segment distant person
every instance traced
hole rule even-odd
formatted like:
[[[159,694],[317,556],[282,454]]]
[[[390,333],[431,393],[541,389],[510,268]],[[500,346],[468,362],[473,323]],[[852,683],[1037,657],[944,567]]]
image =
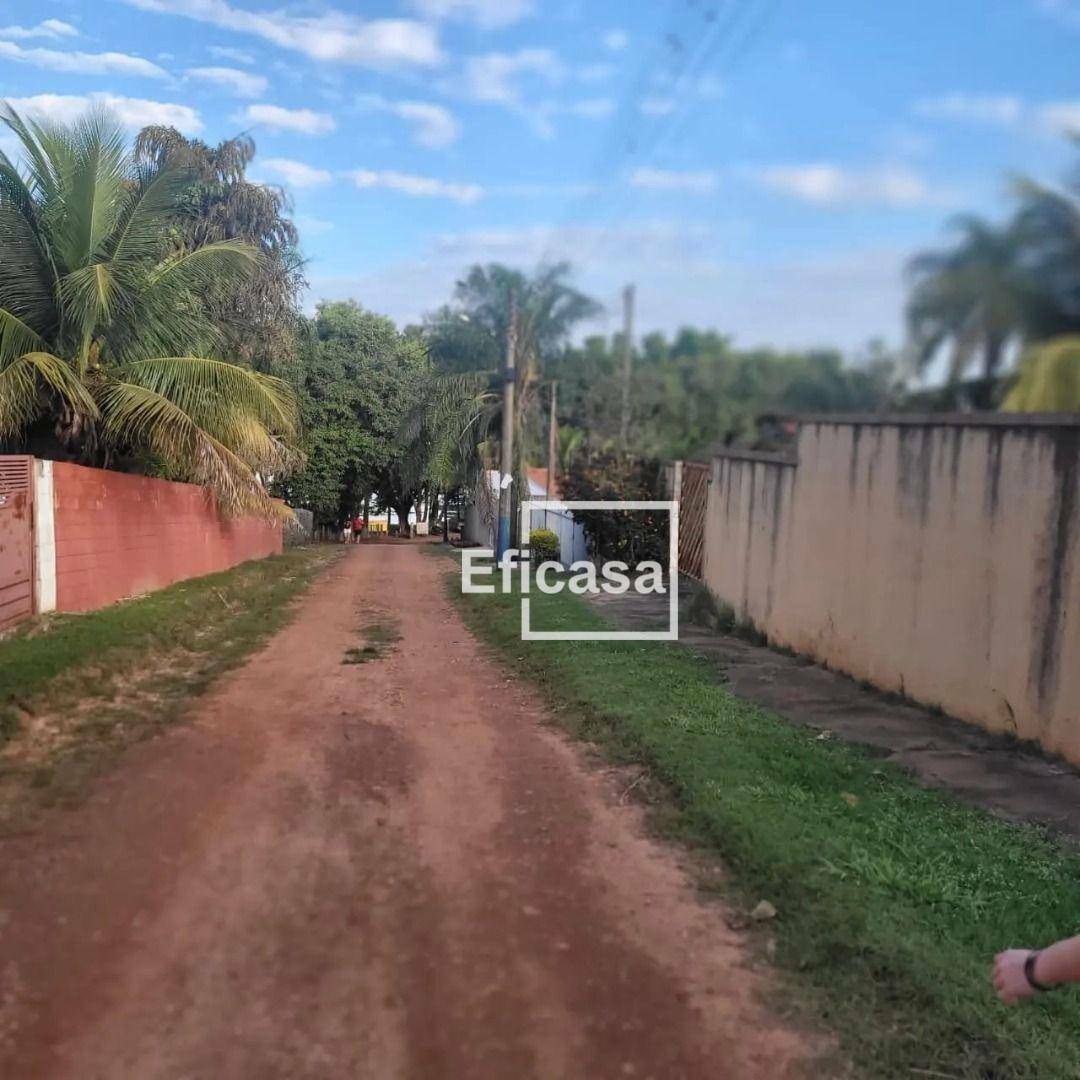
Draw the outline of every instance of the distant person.
[[[351,521],[347,521],[342,530],[342,543],[348,544],[350,540],[352,531],[351,525]]]
[[[993,978],[993,984],[1001,1001],[1009,1005],[1033,996],[1038,992],[1050,990],[1064,983],[1080,982],[1080,935],[1054,943],[1043,950],[1011,949],[999,953],[995,959]]]
[[[360,540],[364,529],[364,522],[362,516],[358,515],[352,520],[352,530],[353,542],[357,544]]]

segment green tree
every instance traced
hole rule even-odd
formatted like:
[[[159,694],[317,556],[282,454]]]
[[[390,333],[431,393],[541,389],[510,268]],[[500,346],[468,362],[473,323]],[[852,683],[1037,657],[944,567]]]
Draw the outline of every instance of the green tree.
[[[355,514],[366,496],[387,490],[386,480],[400,470],[401,447],[399,433],[420,392],[430,368],[422,342],[399,333],[391,320],[368,311],[351,301],[318,304],[315,318],[304,322],[295,356],[288,363],[285,375],[295,386],[300,399],[305,432],[306,467],[280,487],[291,504],[311,508],[320,524],[336,526]]]
[[[188,172],[170,162],[139,166],[128,151],[121,127],[105,112],[92,112],[72,126],[26,122],[5,105],[0,117],[18,138],[26,161],[26,178],[0,153],[0,437],[10,446],[60,452],[91,464],[138,464],[213,487],[230,507],[270,507],[261,480],[295,465],[296,405],[289,388],[279,380],[226,361],[226,341],[213,312],[249,283],[261,264],[258,249],[234,239],[187,243],[178,234],[178,204],[191,181]]]
[[[879,343],[874,343],[851,364],[845,364],[839,352],[824,350],[802,353],[736,349],[729,338],[714,332],[682,328],[671,343],[660,333],[649,334],[636,352],[631,390],[631,452],[650,457],[694,459],[707,457],[717,447],[729,444],[758,445],[764,436],[757,422],[764,413],[879,411],[896,400],[896,364]],[[621,376],[620,337],[592,337],[579,346],[568,346],[549,367],[550,374],[559,380],[560,425],[583,433],[585,456],[612,453],[618,446]]]
[[[296,338],[299,295],[305,284],[297,231],[289,215],[290,207],[283,189],[246,180],[246,170],[255,156],[255,142],[247,134],[210,146],[197,139],[188,139],[172,127],[144,127],[135,140],[134,155],[139,166],[157,170],[168,164],[186,171],[190,179],[180,201],[180,222],[186,247],[196,247],[223,240],[240,240],[257,248],[262,256],[248,281],[219,300],[214,311],[226,340],[229,354],[263,371],[276,371],[285,362]]]

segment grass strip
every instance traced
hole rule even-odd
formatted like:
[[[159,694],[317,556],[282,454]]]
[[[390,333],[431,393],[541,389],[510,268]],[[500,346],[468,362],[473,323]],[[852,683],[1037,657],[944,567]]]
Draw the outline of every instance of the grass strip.
[[[1080,859],[1034,827],[1008,824],[914,783],[904,772],[865,751],[790,724],[726,690],[713,667],[683,648],[665,643],[521,641],[519,599],[516,595],[462,595],[456,573],[447,575],[447,586],[473,630],[517,670],[533,679],[560,708],[555,715],[573,734],[597,744],[614,760],[643,765],[669,794],[663,828],[686,842],[720,856],[728,870],[721,879],[728,901],[745,910],[766,897],[780,913],[760,934],[773,935],[785,1001],[837,1034],[842,1055],[859,1074],[873,1077],[1080,1078],[1080,992],[1063,990],[1011,1009],[998,1003],[988,984],[992,958],[1002,947],[1039,945],[1080,930]],[[603,629],[607,624],[587,603],[565,592],[554,596],[532,594],[533,626],[538,629]]]
[[[77,800],[87,776],[113,751],[172,722],[191,699],[225,671],[238,665],[291,618],[296,608],[291,603],[342,550],[335,546],[292,547],[280,556],[251,561],[224,572],[182,582],[162,590],[89,613],[52,615],[29,623],[0,641],[0,827],[8,827],[41,804]]]

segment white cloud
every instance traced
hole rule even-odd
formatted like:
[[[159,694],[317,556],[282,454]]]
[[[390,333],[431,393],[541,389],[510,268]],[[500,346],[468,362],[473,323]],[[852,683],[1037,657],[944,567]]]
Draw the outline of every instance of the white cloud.
[[[471,22],[483,28],[493,28],[509,25],[535,12],[534,0],[411,0],[411,7],[424,17],[435,19],[448,19],[453,18]]]
[[[549,83],[559,82],[566,75],[563,66],[555,54],[547,49],[520,49],[514,53],[492,53],[469,58],[465,66],[465,91],[467,95],[477,101],[511,105],[519,104],[521,100],[520,76],[534,75]]]
[[[127,4],[145,11],[184,17],[240,33],[251,34],[285,49],[296,51],[320,62],[352,64],[380,69],[402,66],[434,66],[443,60],[434,26],[412,19],[375,19],[366,21],[348,13],[330,8],[317,15],[293,15],[282,9],[256,12],[234,7],[226,0],[123,0]]]
[[[895,207],[941,205],[947,198],[944,192],[933,190],[924,178],[906,167],[888,166],[866,169],[852,169],[830,163],[814,163],[805,165],[775,166],[761,170],[758,175],[759,182],[768,189],[805,202],[821,205],[875,204]]]
[[[42,94],[29,97],[7,99],[9,105],[21,114],[62,123],[72,123],[93,106],[110,110],[126,128],[135,130],[148,125],[173,126],[185,134],[196,134],[202,130],[203,124],[196,110],[188,106],[120,96],[108,93],[96,93],[88,95],[66,95]]]
[[[615,102],[608,98],[597,98],[578,101],[565,106],[563,110],[571,115],[586,119],[602,120],[609,117],[615,112]]]
[[[1070,101],[1052,102],[1041,105],[1036,111],[1037,120],[1041,127],[1052,134],[1059,135],[1080,135],[1080,100]]]
[[[449,182],[438,179],[393,171],[377,171],[360,169],[347,174],[360,189],[380,188],[399,192],[411,197],[447,198],[463,204],[471,204],[483,197],[484,191],[478,184]]]
[[[292,186],[305,188],[320,186],[331,182],[333,176],[329,171],[311,166],[296,160],[281,158],[268,158],[258,163],[262,171],[268,172]]]
[[[434,103],[414,101],[391,101],[379,94],[365,94],[357,97],[357,103],[360,108],[389,113],[403,119],[412,126],[414,140],[421,145],[430,148],[442,148],[456,141],[460,135],[460,125],[452,113],[444,107]]]
[[[1036,0],[1036,9],[1056,19],[1066,25],[1075,28],[1080,27],[1080,4],[1075,0]]]
[[[303,108],[299,109],[291,109],[269,104],[248,105],[238,117],[239,121],[263,126],[274,131],[286,131],[315,136],[320,136],[335,131],[337,124],[330,115]]]
[[[672,98],[656,96],[647,96],[640,101],[639,108],[643,115],[656,117],[668,115],[674,112],[678,103]]]
[[[914,111],[919,115],[931,119],[954,120],[1011,127],[1019,121],[1023,112],[1023,104],[1018,97],[1011,95],[972,95],[955,92],[938,97],[923,99],[915,104]]]
[[[42,48],[25,48],[11,41],[0,40],[0,59],[67,74],[105,75],[110,74],[156,78],[168,78],[168,73],[157,65],[140,57],[114,52],[97,53],[67,52]]]
[[[618,67],[611,63],[602,62],[583,65],[573,73],[575,78],[584,83],[593,83],[605,81],[615,75],[618,71]]]
[[[247,50],[226,46],[219,46],[213,45],[208,47],[209,53],[217,59],[239,63],[250,66],[256,63],[255,57]]]
[[[664,170],[650,167],[639,167],[630,174],[629,181],[630,185],[637,188],[656,191],[706,195],[715,191],[717,184],[717,177],[714,172],[705,170],[695,171]]]
[[[6,38],[16,40],[25,40],[35,38],[44,38],[55,39],[80,36],[77,28],[70,24],[57,19],[49,18],[30,28],[15,26],[0,28],[0,38]]]
[[[460,134],[460,126],[452,114],[442,106],[430,103],[411,101],[405,101],[394,104],[393,112],[414,125],[414,136],[417,142],[430,148],[440,148],[455,142]]]
[[[1056,136],[1080,134],[1080,99],[1044,102],[1040,104],[1028,103],[1018,96],[1005,94],[984,96],[953,93],[941,97],[921,100],[914,105],[914,112],[925,117],[1012,128],[1022,126],[1026,129]]]
[[[599,189],[597,184],[580,182],[568,182],[566,183],[521,183],[502,185],[488,189],[487,195],[511,198],[557,197],[566,198],[579,198],[598,193]]]
[[[607,31],[603,36],[602,41],[605,48],[613,52],[618,52],[623,50],[629,45],[629,37],[626,31],[617,28]]]
[[[188,78],[210,83],[224,89],[235,96],[247,98],[261,97],[268,87],[268,80],[263,76],[227,67],[200,67],[188,69],[185,74]]]

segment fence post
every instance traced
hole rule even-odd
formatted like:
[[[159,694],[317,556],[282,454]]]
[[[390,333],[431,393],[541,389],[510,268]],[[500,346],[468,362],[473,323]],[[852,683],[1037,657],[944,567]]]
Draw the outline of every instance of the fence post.
[[[683,461],[678,460],[674,462],[673,475],[673,482],[671,496],[672,501],[677,503],[681,501]]]

